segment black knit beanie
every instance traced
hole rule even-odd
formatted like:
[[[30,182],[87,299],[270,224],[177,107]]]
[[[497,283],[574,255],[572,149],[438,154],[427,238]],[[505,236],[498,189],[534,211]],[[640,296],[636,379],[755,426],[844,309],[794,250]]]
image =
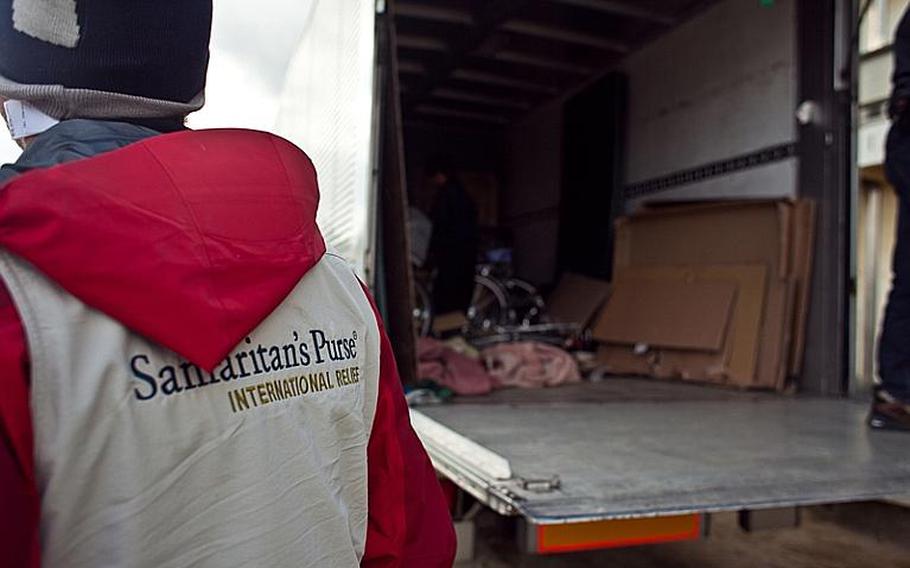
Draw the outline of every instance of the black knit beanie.
[[[212,0],[0,0],[0,96],[28,102],[54,118],[140,119],[182,117],[203,106],[212,16]]]

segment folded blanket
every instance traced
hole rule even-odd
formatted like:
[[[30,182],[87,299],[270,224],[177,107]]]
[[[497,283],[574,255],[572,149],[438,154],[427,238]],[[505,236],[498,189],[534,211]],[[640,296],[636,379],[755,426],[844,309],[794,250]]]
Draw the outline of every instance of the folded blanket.
[[[422,379],[428,379],[448,388],[459,395],[479,395],[489,393],[492,389],[492,380],[481,362],[458,352],[445,344],[430,338],[421,337],[418,342],[418,376]]]
[[[482,353],[487,369],[492,377],[494,388],[514,387],[525,388],[540,388],[580,382],[581,378],[577,363],[571,355],[558,347],[536,342],[521,342],[517,343],[505,343],[486,349]]]

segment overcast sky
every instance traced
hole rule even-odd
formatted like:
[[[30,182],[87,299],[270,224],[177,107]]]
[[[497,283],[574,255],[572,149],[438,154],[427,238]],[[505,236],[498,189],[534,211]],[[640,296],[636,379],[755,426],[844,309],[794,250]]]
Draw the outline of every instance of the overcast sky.
[[[304,28],[314,0],[216,0],[206,106],[190,118],[190,125],[195,128],[240,127],[268,130],[273,128],[287,67]],[[14,161],[18,155],[18,148],[9,138],[4,129],[0,131],[0,163]]]

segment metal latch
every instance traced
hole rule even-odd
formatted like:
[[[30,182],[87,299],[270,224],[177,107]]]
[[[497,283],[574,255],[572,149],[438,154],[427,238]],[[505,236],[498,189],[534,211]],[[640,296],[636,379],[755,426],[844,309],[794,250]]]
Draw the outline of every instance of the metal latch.
[[[527,479],[519,477],[514,480],[518,485],[518,486],[525,490],[537,493],[547,493],[561,489],[561,480],[558,475],[554,475],[551,479]]]

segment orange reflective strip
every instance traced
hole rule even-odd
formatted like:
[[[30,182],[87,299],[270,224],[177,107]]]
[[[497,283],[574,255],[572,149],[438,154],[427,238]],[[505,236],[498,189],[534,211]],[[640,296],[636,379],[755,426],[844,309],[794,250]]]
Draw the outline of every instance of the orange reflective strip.
[[[601,521],[559,525],[537,525],[537,553],[547,554],[606,548],[614,548],[690,540],[695,540],[701,537],[701,514],[634,519]]]

